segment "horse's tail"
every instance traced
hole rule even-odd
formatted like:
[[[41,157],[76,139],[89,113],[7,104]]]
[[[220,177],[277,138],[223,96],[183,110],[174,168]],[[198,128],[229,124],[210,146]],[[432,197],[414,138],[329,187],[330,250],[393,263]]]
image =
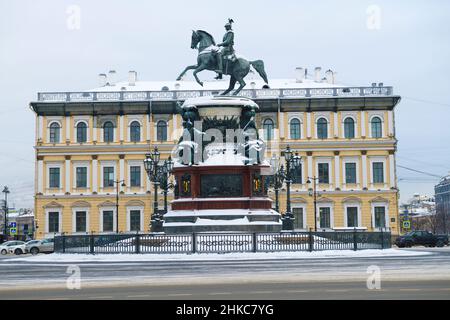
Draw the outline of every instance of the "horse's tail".
[[[267,75],[264,68],[264,62],[261,60],[256,60],[254,61],[250,61],[250,63],[258,73],[265,82],[266,83],[268,83]]]

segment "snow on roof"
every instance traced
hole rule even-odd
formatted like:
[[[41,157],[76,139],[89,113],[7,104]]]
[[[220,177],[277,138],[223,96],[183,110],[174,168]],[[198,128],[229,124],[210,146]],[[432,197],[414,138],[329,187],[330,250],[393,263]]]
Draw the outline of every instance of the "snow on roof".
[[[229,81],[226,77],[224,80],[207,80],[203,81],[203,87],[194,81],[188,80],[175,81],[171,80],[165,81],[136,81],[134,85],[130,85],[128,81],[117,82],[115,85],[108,85],[88,90],[85,91],[90,92],[102,92],[125,91],[155,91],[198,90],[225,90],[229,85]],[[346,87],[346,86],[324,82],[319,82],[309,79],[305,79],[301,82],[297,82],[296,79],[269,79],[269,85],[270,89],[321,88],[333,88]],[[263,89],[265,82],[261,79],[248,79],[245,89]]]

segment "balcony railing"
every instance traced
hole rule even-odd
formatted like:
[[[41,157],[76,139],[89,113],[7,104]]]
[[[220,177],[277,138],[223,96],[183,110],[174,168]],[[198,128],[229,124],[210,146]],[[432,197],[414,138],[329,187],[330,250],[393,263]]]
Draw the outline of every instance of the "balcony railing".
[[[189,98],[218,95],[222,90],[191,90],[187,91],[120,91],[98,92],[46,92],[38,93],[38,102],[74,102],[107,101],[144,101],[148,100],[167,101],[185,100]],[[273,89],[248,89],[240,91],[239,96],[253,99],[276,98],[285,98],[283,99],[296,98],[325,97],[362,97],[389,96],[393,96],[393,88],[389,86],[381,87],[349,87],[327,88],[295,88]]]

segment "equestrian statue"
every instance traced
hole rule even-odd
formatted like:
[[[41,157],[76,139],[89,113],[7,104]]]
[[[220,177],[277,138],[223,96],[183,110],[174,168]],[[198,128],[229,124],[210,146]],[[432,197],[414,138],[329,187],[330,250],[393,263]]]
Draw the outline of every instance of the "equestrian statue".
[[[226,95],[234,89],[236,82],[239,82],[239,87],[232,94],[237,95],[246,85],[244,79],[250,70],[250,64],[254,68],[267,84],[268,82],[267,75],[264,68],[264,62],[261,60],[249,61],[236,55],[234,49],[234,33],[232,29],[233,19],[229,19],[225,26],[226,32],[223,38],[223,42],[216,45],[214,38],[207,32],[202,30],[192,31],[191,44],[192,49],[198,49],[197,64],[188,66],[184,70],[177,78],[179,81],[188,70],[194,69],[193,74],[198,83],[203,87],[203,82],[197,77],[197,73],[204,70],[208,70],[217,72],[217,79],[221,79],[223,74],[230,75],[229,87],[220,95]]]

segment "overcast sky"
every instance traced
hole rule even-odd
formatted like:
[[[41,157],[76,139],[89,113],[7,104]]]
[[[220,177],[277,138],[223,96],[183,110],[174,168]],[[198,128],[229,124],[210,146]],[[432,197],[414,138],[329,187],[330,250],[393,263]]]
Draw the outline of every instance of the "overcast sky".
[[[269,78],[293,78],[295,67],[302,66],[312,70],[317,66],[338,71],[338,83],[353,85],[369,85],[375,81],[394,86],[394,92],[403,98],[395,110],[396,130],[398,141],[397,164],[440,176],[448,174],[450,167],[450,85],[450,2],[444,1],[239,1],[98,1],[0,0],[0,188],[7,184],[11,191],[10,198],[16,207],[33,207],[35,116],[27,104],[36,99],[38,91],[73,91],[98,87],[97,75],[112,69],[117,71],[119,79],[126,79],[128,70],[137,70],[139,80],[173,80],[185,66],[195,62],[197,52],[189,47],[192,28],[208,30],[218,41],[224,33],[223,25],[230,16],[235,20],[235,50],[250,59],[264,59]],[[401,201],[404,201],[415,193],[433,195],[437,178],[398,168]],[[211,79],[212,73],[200,73],[201,79]]]

